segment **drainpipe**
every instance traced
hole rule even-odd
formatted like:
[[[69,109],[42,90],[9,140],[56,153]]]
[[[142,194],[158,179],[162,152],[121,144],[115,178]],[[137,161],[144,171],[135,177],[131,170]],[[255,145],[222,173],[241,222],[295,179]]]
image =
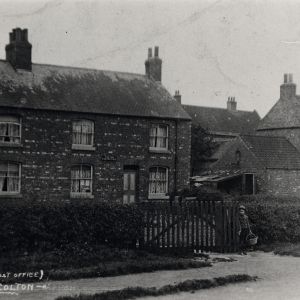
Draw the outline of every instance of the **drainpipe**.
[[[177,151],[178,153],[178,121],[176,118],[175,123],[175,148],[174,165],[174,197],[177,190],[177,178],[178,156]]]

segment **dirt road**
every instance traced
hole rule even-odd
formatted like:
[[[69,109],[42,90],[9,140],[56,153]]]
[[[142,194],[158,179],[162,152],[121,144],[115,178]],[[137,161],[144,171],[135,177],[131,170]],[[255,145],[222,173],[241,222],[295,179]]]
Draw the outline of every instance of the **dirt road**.
[[[201,291],[193,293],[182,293],[177,295],[155,298],[150,297],[144,298],[149,300],[192,299],[207,299],[212,300],[217,299],[228,300],[236,299],[240,300],[247,299],[270,299],[274,300],[285,299],[291,300],[296,299],[300,299],[300,258],[276,256],[270,253],[255,252],[246,256],[232,255],[231,257],[238,260],[233,262],[219,262],[210,268],[193,269],[178,271],[166,271],[114,277],[98,278],[64,281],[48,282],[38,286],[35,284],[32,291],[30,287],[23,291],[19,290],[14,294],[1,293],[0,288],[0,299],[19,300],[54,300],[57,296],[85,293],[94,293],[108,290],[124,288],[130,286],[154,286],[158,287],[168,284],[172,284],[189,279],[205,279],[233,274],[246,274],[259,276],[261,279],[256,282],[238,284],[234,284],[224,287]]]

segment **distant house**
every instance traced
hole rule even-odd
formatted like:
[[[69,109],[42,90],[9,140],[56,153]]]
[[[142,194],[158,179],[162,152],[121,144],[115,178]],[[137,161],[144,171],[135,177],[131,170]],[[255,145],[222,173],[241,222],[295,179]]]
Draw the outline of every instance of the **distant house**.
[[[204,170],[209,170],[212,164],[216,162],[222,155],[227,148],[229,140],[231,141],[241,134],[253,134],[259,124],[260,118],[256,111],[247,111],[237,110],[237,103],[234,97],[229,97],[227,103],[227,108],[221,108],[187,105],[182,105],[183,109],[192,117],[192,126],[197,126],[199,125],[210,133],[213,138],[214,143],[214,147],[212,155],[206,159],[198,163],[198,165],[194,167],[194,172],[199,174]],[[174,97],[181,104],[181,96],[177,90]]]
[[[220,142],[228,141],[233,139],[240,134],[249,134],[255,132],[260,120],[259,114],[255,111],[247,111],[237,110],[237,103],[234,97],[229,97],[227,103],[227,108],[220,108],[199,106],[189,105],[182,105],[185,111],[191,116],[193,125],[199,125],[203,128],[208,130],[213,136],[215,141]]]
[[[229,142],[226,150],[221,157],[212,167],[209,173],[199,178],[200,182],[211,185],[227,193],[240,194],[244,194],[265,193],[277,195],[287,195],[300,196],[300,152],[286,138],[282,137],[261,136],[253,135],[242,135]]]
[[[129,203],[151,199],[168,199],[171,193],[189,186],[190,152],[190,117],[161,84],[162,61],[159,57],[159,48],[155,47],[154,56],[150,48],[145,64],[146,74],[137,74],[32,63],[31,58],[32,45],[28,42],[28,31],[17,28],[10,33],[9,43],[6,47],[6,60],[0,60],[0,198],[20,198],[26,200],[70,200],[80,198]]]
[[[284,81],[280,88],[280,97],[279,99],[267,114],[261,121],[257,129],[257,134],[261,135],[272,136],[281,136],[286,137],[300,152],[300,96],[296,94],[296,85],[293,81],[293,77],[292,74],[284,74]]]

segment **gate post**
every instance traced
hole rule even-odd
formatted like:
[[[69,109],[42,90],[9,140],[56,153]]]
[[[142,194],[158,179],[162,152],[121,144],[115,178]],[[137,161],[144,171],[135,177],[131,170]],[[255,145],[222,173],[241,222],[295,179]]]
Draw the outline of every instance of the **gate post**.
[[[224,205],[223,201],[219,202],[219,200],[216,204],[215,218],[215,223],[216,227],[215,232],[215,242],[216,250],[220,252],[224,252],[224,228],[223,223],[224,225],[224,220],[223,209]]]

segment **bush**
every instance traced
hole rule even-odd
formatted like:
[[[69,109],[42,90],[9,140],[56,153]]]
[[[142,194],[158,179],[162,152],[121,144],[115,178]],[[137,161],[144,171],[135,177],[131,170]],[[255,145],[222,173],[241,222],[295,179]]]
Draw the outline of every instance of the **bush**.
[[[4,253],[21,252],[51,251],[58,249],[67,249],[78,254],[82,251],[87,251],[92,250],[95,245],[103,244],[118,247],[128,247],[134,244],[141,234],[143,226],[143,220],[141,211],[135,206],[112,204],[95,201],[54,202],[23,202],[14,201],[0,204],[0,224],[1,228],[0,237],[0,252]]]
[[[277,197],[268,195],[257,195],[255,196],[242,196],[237,199],[242,204],[246,206],[247,213],[252,224],[253,231],[259,236],[259,242],[268,244],[275,242],[300,242],[300,199],[298,198]]]
[[[204,186],[196,187],[192,186],[191,189],[184,189],[177,193],[177,195],[183,198],[188,197],[195,197],[201,200],[210,200],[221,201],[225,199],[225,195],[218,191],[209,187]]]

